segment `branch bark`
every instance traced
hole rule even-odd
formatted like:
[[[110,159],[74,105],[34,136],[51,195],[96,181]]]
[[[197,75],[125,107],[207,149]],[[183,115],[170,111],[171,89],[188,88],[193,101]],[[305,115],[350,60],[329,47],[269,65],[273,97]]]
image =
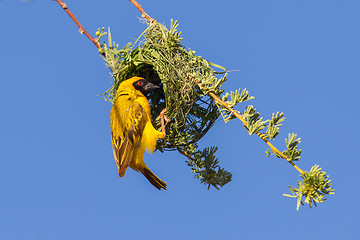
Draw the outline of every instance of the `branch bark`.
[[[65,3],[60,0],[55,0],[65,11],[69,16],[75,23],[79,28],[79,32],[82,34],[85,34],[92,43],[99,49],[101,48],[100,45],[97,40],[90,35],[84,28],[76,18],[74,14],[70,11]]]
[[[150,23],[154,22],[155,20],[150,17],[143,9],[142,7],[137,1],[133,0],[129,0],[141,13],[143,18],[147,19]]]

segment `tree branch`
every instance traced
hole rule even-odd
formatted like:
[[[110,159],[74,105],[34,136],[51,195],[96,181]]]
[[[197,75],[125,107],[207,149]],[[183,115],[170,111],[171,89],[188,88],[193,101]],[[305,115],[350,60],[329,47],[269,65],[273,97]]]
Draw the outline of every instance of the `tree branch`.
[[[189,160],[194,161],[194,160],[195,159],[190,156],[179,147],[177,147],[178,152],[188,158]]]
[[[100,45],[97,40],[90,35],[83,27],[76,18],[74,14],[68,9],[67,5],[60,0],[55,0],[65,11],[69,16],[75,23],[79,28],[79,32],[82,34],[85,34],[91,42],[93,42],[95,46],[99,49],[101,48]]]
[[[145,12],[140,4],[134,0],[128,0],[141,12],[142,16],[143,17],[149,21],[149,23],[151,23],[155,21],[154,19],[153,19]]]
[[[265,135],[265,134],[258,132],[255,133],[270,147],[272,151],[288,162],[303,175],[304,171],[291,161],[289,161],[287,157],[274,146],[271,144]],[[236,117],[246,126],[248,126],[248,124],[247,122],[239,112],[231,108],[217,96],[214,93],[210,92],[209,95],[217,102],[223,106],[231,112]]]

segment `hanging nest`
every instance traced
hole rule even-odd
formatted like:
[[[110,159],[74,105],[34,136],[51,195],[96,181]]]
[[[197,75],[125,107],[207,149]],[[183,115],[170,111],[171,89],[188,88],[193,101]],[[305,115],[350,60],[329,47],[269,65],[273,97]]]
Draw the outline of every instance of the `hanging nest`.
[[[226,72],[223,67],[213,64],[199,56],[195,56],[195,51],[185,49],[181,44],[181,32],[177,32],[178,22],[171,21],[170,31],[163,25],[157,22],[148,23],[148,27],[138,38],[134,43],[129,43],[121,49],[112,41],[110,31],[108,33],[108,44],[104,43],[99,52],[104,53],[107,64],[111,70],[114,80],[113,87],[104,93],[106,100],[114,102],[118,86],[121,82],[134,76],[142,77],[162,87],[162,91],[154,92],[149,98],[152,111],[152,120],[154,127],[160,129],[160,112],[166,107],[166,117],[171,120],[166,126],[166,138],[158,142],[157,149],[161,151],[168,150],[177,150],[188,158],[187,162],[198,179],[209,186],[220,187],[231,181],[231,173],[218,166],[219,161],[214,154],[218,147],[210,147],[198,151],[198,141],[208,132],[220,115],[220,111],[214,100],[206,94],[211,91],[218,96],[224,91],[220,89],[221,84],[226,81]],[[105,34],[102,29],[97,32],[99,38]],[[223,72],[216,72],[213,67],[219,68]]]
[[[219,161],[214,155],[218,147],[208,147],[202,150],[198,150],[198,142],[209,130],[221,114],[225,122],[236,118],[240,120],[248,131],[249,135],[257,135],[271,148],[266,151],[268,157],[272,155],[284,159],[300,172],[302,180],[298,180],[298,187],[289,187],[293,195],[285,194],[285,196],[297,199],[297,209],[306,202],[310,207],[326,200],[325,196],[334,194],[334,190],[331,186],[331,181],[324,171],[317,165],[313,166],[309,172],[301,170],[294,162],[300,159],[301,151],[298,147],[300,140],[295,133],[290,134],[285,138],[286,150],[281,151],[269,142],[279,134],[279,128],[284,120],[284,113],[273,113],[270,119],[264,120],[252,105],[247,105],[242,113],[234,109],[237,104],[253,99],[246,89],[239,89],[234,92],[225,93],[220,97],[223,91],[220,87],[226,80],[226,72],[224,68],[195,55],[195,51],[185,49],[181,44],[181,33],[177,31],[177,22],[171,21],[170,30],[150,18],[136,1],[130,1],[142,12],[142,16],[148,20],[148,27],[134,43],[129,43],[121,49],[112,41],[110,32],[103,32],[104,28],[100,29],[96,32],[97,39],[92,38],[78,22],[75,17],[61,1],[57,1],[91,41],[96,45],[111,71],[114,79],[113,86],[103,94],[106,100],[114,102],[119,84],[123,81],[134,76],[140,76],[162,87],[162,91],[154,92],[149,99],[152,111],[152,124],[160,129],[159,113],[166,107],[166,116],[172,120],[166,125],[167,137],[159,142],[156,148],[161,151],[170,150],[176,150],[187,157],[187,163],[195,174],[196,178],[209,187],[213,186],[218,189],[231,181],[232,174],[219,166]],[[99,44],[100,38],[108,33],[108,43]],[[216,72],[213,67],[223,70],[223,72]]]

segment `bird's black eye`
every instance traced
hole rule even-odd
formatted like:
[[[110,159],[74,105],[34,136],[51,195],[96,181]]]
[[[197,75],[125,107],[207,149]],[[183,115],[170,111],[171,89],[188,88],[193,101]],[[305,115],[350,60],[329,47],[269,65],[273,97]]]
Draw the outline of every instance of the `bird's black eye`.
[[[140,86],[144,85],[143,84],[143,81],[139,81],[138,84]]]

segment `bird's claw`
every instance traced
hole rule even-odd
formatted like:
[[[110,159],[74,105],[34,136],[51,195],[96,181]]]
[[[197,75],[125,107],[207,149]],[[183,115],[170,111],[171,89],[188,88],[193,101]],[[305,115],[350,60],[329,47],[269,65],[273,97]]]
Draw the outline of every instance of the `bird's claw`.
[[[166,108],[165,108],[160,112],[161,126],[162,131],[164,134],[164,138],[166,135],[165,127],[166,123],[170,123],[168,122],[172,121],[165,116],[166,110]]]

